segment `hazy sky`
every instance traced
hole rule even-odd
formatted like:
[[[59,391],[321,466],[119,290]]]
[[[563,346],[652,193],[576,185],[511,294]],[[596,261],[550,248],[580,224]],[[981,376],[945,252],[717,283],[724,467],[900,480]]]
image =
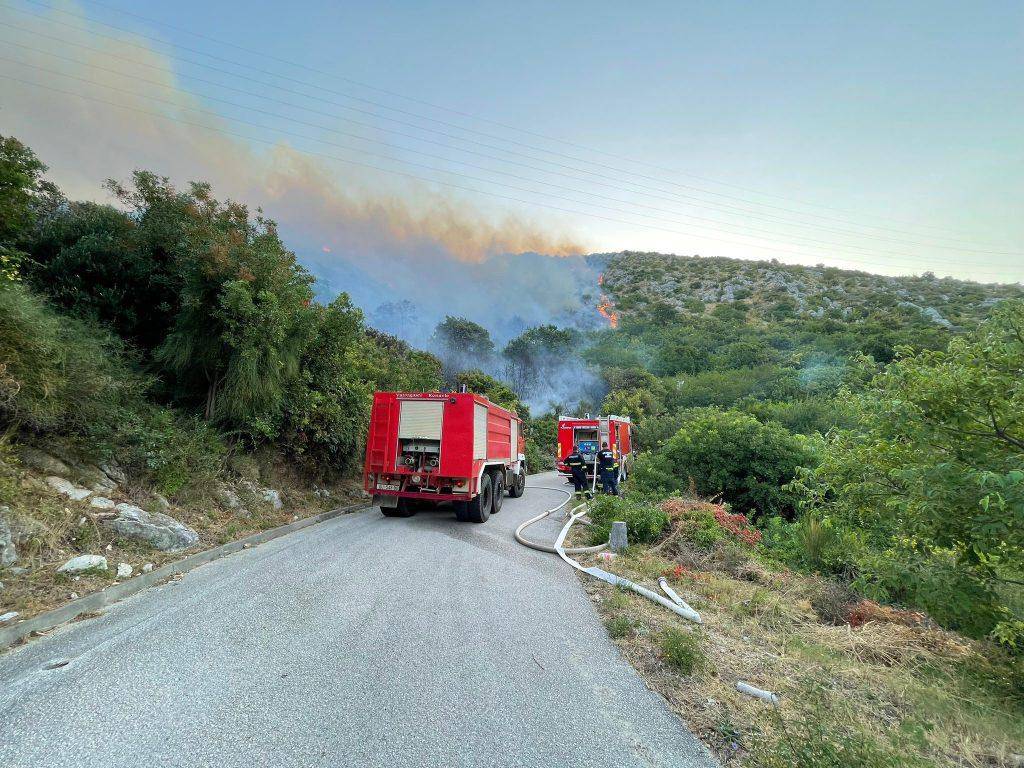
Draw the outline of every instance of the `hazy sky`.
[[[61,3],[70,16],[46,10],[46,3],[3,0],[0,10],[0,129],[33,145],[68,191],[103,199],[98,182],[140,166],[187,178],[209,178],[215,188],[266,206],[299,249],[353,250],[383,226],[394,243],[432,238],[460,259],[498,250],[652,250],[830,264],[892,274],[931,271],[984,280],[1024,281],[1024,2],[781,3],[429,2],[207,2]],[[309,201],[322,194],[338,203],[311,214]],[[331,227],[332,215],[358,218],[358,227]],[[185,120],[237,134],[229,138],[182,124]],[[148,110],[176,118],[177,129],[145,116]],[[27,84],[84,94],[88,105],[70,95]],[[158,22],[218,39],[197,37]]]

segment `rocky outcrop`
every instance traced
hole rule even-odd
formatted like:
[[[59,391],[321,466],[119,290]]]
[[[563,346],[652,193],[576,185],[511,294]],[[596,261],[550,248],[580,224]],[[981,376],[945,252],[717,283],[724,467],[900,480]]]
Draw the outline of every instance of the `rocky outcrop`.
[[[169,516],[158,512],[148,512],[135,505],[123,503],[116,505],[117,517],[101,522],[120,536],[144,542],[162,551],[173,551],[190,547],[198,542],[199,536],[193,529]]]
[[[73,574],[78,574],[90,571],[106,571],[108,567],[106,558],[99,555],[95,555],[83,554],[71,559],[58,568],[58,573]]]

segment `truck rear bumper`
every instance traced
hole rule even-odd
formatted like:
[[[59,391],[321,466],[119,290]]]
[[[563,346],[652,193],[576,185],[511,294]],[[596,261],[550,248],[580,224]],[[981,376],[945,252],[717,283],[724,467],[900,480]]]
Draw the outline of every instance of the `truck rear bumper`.
[[[399,491],[397,492],[393,491],[373,490],[374,503],[377,503],[378,497],[392,498],[396,499],[401,498],[414,499],[428,501],[469,501],[473,496],[468,493],[440,493]]]

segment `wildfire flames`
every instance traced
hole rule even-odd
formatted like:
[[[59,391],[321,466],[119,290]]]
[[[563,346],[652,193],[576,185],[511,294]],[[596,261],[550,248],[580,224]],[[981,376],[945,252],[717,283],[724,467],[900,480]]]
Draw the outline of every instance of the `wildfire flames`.
[[[610,298],[603,294],[601,294],[599,302],[597,306],[598,311],[602,316],[608,320],[609,327],[614,329],[618,327],[619,319],[619,314],[615,311],[614,306]],[[598,284],[603,286],[604,280],[604,275],[600,274],[598,278]]]

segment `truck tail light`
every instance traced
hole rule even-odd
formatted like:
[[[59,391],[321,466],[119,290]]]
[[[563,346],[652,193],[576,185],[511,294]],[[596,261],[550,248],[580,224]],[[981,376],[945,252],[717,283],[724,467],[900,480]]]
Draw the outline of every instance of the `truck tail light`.
[[[468,479],[458,479],[453,484],[453,489],[460,491],[464,491],[468,486]]]

